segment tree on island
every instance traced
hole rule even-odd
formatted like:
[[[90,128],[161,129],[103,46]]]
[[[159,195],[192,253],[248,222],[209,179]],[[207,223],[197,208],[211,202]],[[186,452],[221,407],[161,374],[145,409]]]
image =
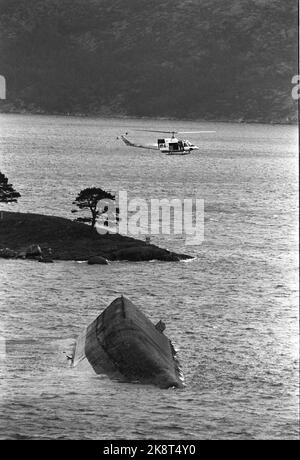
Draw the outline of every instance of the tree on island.
[[[81,190],[73,203],[74,204],[79,207],[80,210],[89,210],[93,216],[89,217],[79,217],[74,220],[81,222],[86,222],[91,223],[91,230],[93,230],[95,226],[98,217],[103,214],[107,212],[107,207],[101,210],[98,209],[98,205],[99,201],[104,200],[115,200],[115,196],[110,193],[105,191],[100,188],[93,187]],[[71,210],[73,213],[78,212],[78,209]]]
[[[0,172],[0,202],[7,203],[5,204],[12,203],[16,203],[19,197],[20,198],[21,197],[20,193],[15,190],[12,185],[8,183],[8,179],[4,174]],[[3,216],[2,212],[1,215],[1,221],[3,217]]]

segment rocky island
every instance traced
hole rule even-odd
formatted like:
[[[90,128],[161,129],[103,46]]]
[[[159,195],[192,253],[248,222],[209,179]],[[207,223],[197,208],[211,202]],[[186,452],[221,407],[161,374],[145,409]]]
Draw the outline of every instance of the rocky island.
[[[54,260],[68,260],[83,261],[88,260],[90,264],[97,263],[101,264],[110,261],[147,261],[152,260],[169,261],[178,261],[192,258],[187,255],[174,253],[137,239],[116,234],[110,234],[100,235],[85,224],[72,221],[65,218],[38,214],[7,212],[2,212],[2,217],[0,221],[0,258],[27,258],[36,259],[42,262],[50,262]]]

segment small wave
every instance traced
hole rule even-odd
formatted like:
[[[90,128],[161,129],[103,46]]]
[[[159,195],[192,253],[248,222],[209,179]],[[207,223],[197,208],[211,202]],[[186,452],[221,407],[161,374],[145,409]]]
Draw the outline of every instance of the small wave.
[[[57,395],[52,395],[45,393],[41,393],[40,397],[45,400],[48,400],[61,399],[61,396]]]
[[[199,259],[196,255],[196,257],[194,257],[190,259],[181,259],[180,262],[187,263],[189,263],[197,261]]]

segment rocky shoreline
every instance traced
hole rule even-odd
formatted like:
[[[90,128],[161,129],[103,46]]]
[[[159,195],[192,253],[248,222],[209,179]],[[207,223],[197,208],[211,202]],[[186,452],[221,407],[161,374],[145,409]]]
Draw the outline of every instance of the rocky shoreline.
[[[193,257],[183,254],[177,254],[140,240],[116,234],[101,235],[87,225],[59,217],[37,214],[7,212],[2,211],[0,225],[0,258],[19,259],[30,259],[46,263],[50,263],[56,260],[88,261],[89,265],[98,264],[106,264],[110,261],[144,261],[155,260],[171,262],[190,259]]]

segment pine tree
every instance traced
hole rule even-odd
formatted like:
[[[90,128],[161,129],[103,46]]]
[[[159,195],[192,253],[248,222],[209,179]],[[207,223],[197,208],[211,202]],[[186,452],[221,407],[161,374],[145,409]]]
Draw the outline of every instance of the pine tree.
[[[15,203],[21,195],[13,188],[12,184],[8,184],[8,179],[0,170],[0,202],[9,203]],[[3,220],[3,212],[0,212],[0,220]]]
[[[92,187],[94,188],[87,188],[81,191],[73,203],[78,206],[80,210],[89,210],[93,216],[89,217],[80,217],[74,220],[81,222],[91,222],[91,230],[93,230],[95,226],[96,222],[98,216],[106,212],[106,209],[100,210],[98,209],[98,205],[99,201],[104,200],[115,200],[114,196],[108,192],[105,191],[100,188]],[[77,210],[73,210],[72,212],[77,212]]]
[[[0,172],[0,202],[8,203],[12,203],[17,202],[18,199],[21,195],[13,188],[12,184],[8,184],[8,179],[4,174]]]

